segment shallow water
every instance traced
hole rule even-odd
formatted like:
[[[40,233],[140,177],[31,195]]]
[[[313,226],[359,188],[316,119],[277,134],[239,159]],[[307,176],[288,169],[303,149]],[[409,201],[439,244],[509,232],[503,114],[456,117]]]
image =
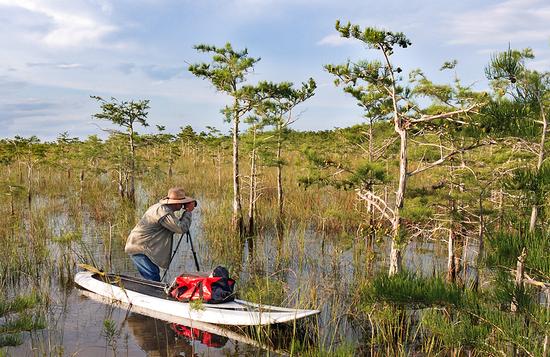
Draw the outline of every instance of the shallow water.
[[[255,239],[253,252],[244,241],[241,253],[227,251],[220,254],[241,256],[238,283],[246,281],[251,275],[272,276],[284,281],[286,294],[282,304],[289,307],[312,307],[321,310],[320,315],[300,323],[300,328],[315,332],[317,345],[333,347],[345,342],[360,346],[365,337],[365,326],[349,315],[350,307],[345,298],[345,291],[353,286],[354,278],[372,272],[368,269],[384,269],[389,248],[387,243],[375,249],[374,268],[369,268],[364,261],[364,249],[351,239],[322,234],[310,229],[296,228],[284,234],[282,244],[274,234],[266,233]],[[191,356],[264,355],[267,349],[206,331],[192,330],[91,299],[71,284],[62,284],[53,276],[49,282],[51,286],[47,329],[26,334],[24,343],[16,348],[8,348],[7,353],[18,356],[51,355],[101,356],[121,355],[134,356],[165,356],[180,355]],[[101,268],[111,266],[110,271],[137,276],[137,272],[124,252],[119,239],[114,238],[111,247],[104,238],[109,235],[109,225],[98,226],[84,212],[81,218],[83,243],[66,246],[51,244],[50,249],[58,261],[77,250],[86,251]],[[415,242],[407,247],[405,264],[412,270],[428,275],[435,271],[443,271],[446,264],[445,251],[439,242]],[[201,209],[195,212],[191,230],[202,270],[209,270],[218,265],[211,251],[212,247],[201,232]],[[182,272],[195,270],[189,245],[184,238],[167,275],[167,282]],[[274,346],[280,351],[290,351],[291,345],[288,336],[290,328],[270,332],[268,344],[264,335],[257,343]],[[54,235],[75,230],[75,222],[65,213],[59,213],[49,219],[50,228]],[[254,336],[254,331],[233,331]],[[176,234],[174,248],[179,238]],[[272,351],[270,355],[280,355]],[[116,233],[116,227],[110,229]]]
[[[33,332],[25,341],[23,345],[8,349],[8,353],[17,356],[53,355],[76,356],[108,356],[115,355],[138,356],[198,356],[257,355],[261,349],[215,334],[170,323],[93,300],[81,294],[76,287],[51,306],[49,327],[42,331]],[[105,328],[105,321],[112,321],[112,329]]]

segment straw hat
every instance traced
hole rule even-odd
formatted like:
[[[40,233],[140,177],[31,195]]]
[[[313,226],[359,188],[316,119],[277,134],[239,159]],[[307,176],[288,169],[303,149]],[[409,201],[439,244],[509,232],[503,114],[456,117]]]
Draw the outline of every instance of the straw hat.
[[[168,190],[168,192],[167,197],[164,198],[160,200],[161,203],[166,204],[177,204],[181,203],[184,204],[197,201],[194,198],[186,196],[184,191],[182,188],[178,187],[173,187]]]

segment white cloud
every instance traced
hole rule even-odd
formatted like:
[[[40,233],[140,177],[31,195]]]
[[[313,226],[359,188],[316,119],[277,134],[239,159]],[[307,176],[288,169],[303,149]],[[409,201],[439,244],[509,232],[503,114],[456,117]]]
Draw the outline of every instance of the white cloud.
[[[317,45],[325,46],[324,45],[335,47],[346,45],[354,44],[355,41],[352,39],[341,37],[340,35],[336,34],[332,34],[324,37],[320,40],[317,43]]]
[[[526,43],[537,41],[548,41],[550,37],[550,3],[544,0],[508,0],[495,5],[457,15],[451,15],[450,24],[451,31],[455,37],[449,43],[456,44],[467,44],[482,45],[514,43]]]
[[[65,70],[72,69],[89,69],[93,68],[91,66],[87,66],[80,63],[55,63],[35,62],[26,63],[28,67],[39,67],[55,69],[61,69]]]
[[[112,10],[108,2],[104,1],[100,1],[100,6],[90,8],[87,4],[81,1],[55,1],[33,0],[19,0],[16,2],[9,0],[0,0],[0,6],[19,8],[46,19],[50,26],[41,30],[45,32],[39,34],[40,40],[49,47],[64,48],[70,47],[95,46],[100,46],[105,36],[116,31],[117,27],[106,22],[102,17],[109,14]]]

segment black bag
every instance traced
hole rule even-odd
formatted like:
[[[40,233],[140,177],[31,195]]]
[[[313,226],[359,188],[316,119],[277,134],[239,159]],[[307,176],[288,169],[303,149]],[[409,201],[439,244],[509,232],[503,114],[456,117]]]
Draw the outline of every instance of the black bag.
[[[229,277],[229,273],[227,269],[221,266],[217,266],[213,271],[212,276],[221,278],[212,284],[212,298],[210,303],[219,303],[231,301],[235,299],[234,289],[235,281]]]

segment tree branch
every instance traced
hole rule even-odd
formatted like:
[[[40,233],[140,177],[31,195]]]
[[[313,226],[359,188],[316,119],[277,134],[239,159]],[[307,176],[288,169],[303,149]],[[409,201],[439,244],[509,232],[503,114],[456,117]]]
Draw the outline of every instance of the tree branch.
[[[380,213],[387,219],[391,222],[393,222],[395,215],[394,211],[389,208],[386,203],[383,199],[376,195],[371,191],[365,191],[357,190],[357,194],[361,199],[366,200],[370,204],[377,208]]]
[[[410,123],[413,124],[424,122],[427,122],[439,119],[444,119],[448,120],[462,124],[467,124],[466,122],[455,120],[451,120],[450,118],[456,115],[469,113],[479,105],[475,104],[467,108],[449,112],[433,115],[423,115],[417,119],[410,119]]]
[[[455,150],[450,153],[431,163],[423,167],[418,168],[412,172],[406,173],[409,177],[427,170],[438,165],[442,163],[448,159],[458,154],[483,146],[493,144],[496,142],[491,141],[489,142],[481,142],[473,144],[467,147]]]

